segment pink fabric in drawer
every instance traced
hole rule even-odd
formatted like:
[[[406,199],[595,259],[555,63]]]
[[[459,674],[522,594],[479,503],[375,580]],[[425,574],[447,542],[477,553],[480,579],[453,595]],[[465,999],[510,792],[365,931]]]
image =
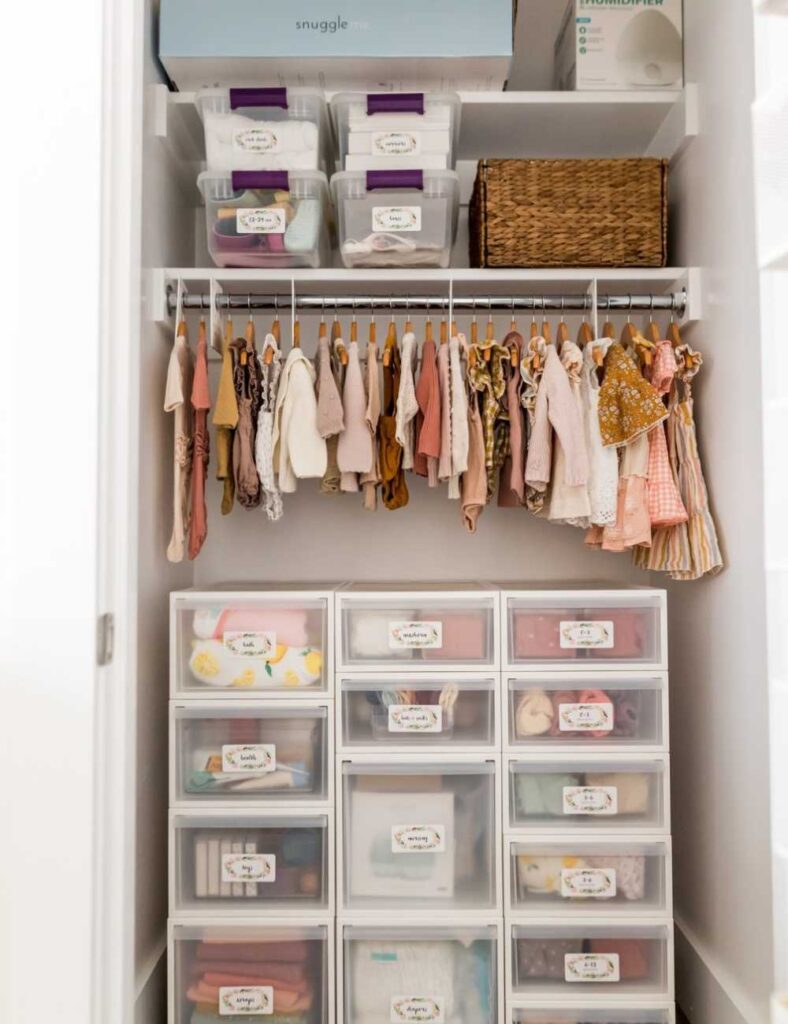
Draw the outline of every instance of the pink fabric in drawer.
[[[438,615],[424,611],[420,614],[426,620],[442,622],[442,647],[438,649],[424,649],[422,653],[425,660],[466,660],[481,661],[486,657],[487,616],[482,612],[463,612]]]
[[[615,610],[597,609],[588,617],[597,620],[613,622],[614,632],[614,645],[612,649],[592,648],[587,651],[587,657],[593,659],[597,658],[608,659],[612,657],[622,659],[641,660],[644,654],[645,634],[647,627],[644,612],[634,609],[619,609]]]
[[[560,645],[560,623],[572,616],[565,611],[552,612],[516,610],[514,614],[514,660],[547,659],[571,659],[577,656],[578,651],[562,649]]]

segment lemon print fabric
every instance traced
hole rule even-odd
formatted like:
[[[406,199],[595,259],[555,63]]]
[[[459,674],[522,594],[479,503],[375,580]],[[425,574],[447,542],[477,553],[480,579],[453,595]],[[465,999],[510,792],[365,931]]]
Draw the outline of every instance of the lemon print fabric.
[[[267,656],[238,655],[231,652],[221,639],[197,639],[193,643],[189,666],[192,675],[197,682],[212,687],[259,690],[274,689],[296,689],[318,685],[322,677],[323,659],[322,654],[318,649],[307,647],[290,647],[278,644],[273,652]]]

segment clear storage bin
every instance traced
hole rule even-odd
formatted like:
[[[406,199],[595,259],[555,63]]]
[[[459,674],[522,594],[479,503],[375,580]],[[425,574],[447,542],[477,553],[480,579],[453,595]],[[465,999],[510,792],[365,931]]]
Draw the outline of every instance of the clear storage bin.
[[[510,925],[509,967],[512,993],[533,997],[601,999],[614,995],[641,997],[670,997],[673,991],[673,943],[671,922],[654,922],[646,924],[562,924],[542,923]]]
[[[345,924],[339,928],[341,975],[339,990],[339,1020],[346,1024],[368,1024],[373,1021],[405,1024],[498,1024],[499,939],[497,926],[446,926],[372,927]]]
[[[331,187],[337,213],[340,251],[344,265],[349,268],[448,267],[457,226],[459,199],[459,181],[455,171],[413,170],[342,171],[332,176]]]
[[[506,676],[506,741],[509,749],[527,748],[544,750],[561,747],[591,750],[602,748],[639,748],[666,749],[668,739],[668,708],[667,675],[662,673],[629,673],[616,671],[589,673],[547,673]]]
[[[496,668],[498,655],[496,610],[498,594],[478,590],[436,591],[429,589],[410,591],[386,590],[382,588],[355,591],[351,588],[338,594],[338,632],[337,645],[341,671],[374,668],[378,671],[401,671],[404,664],[417,671],[444,671],[449,667],[467,671],[479,668]]]
[[[205,202],[208,249],[215,265],[228,268],[280,268],[319,267],[329,261],[329,221],[327,180],[321,171],[240,171],[229,172],[203,172],[198,176],[197,183]]]
[[[197,94],[196,101],[204,125],[207,169],[213,172],[228,172],[236,170],[315,170],[325,167],[325,156],[328,144],[328,123],[324,98],[318,90],[299,88],[205,89]]]
[[[279,697],[310,697],[328,694],[331,675],[329,636],[333,596],[326,592],[283,589],[269,592],[214,591],[208,592],[178,592],[171,595],[171,691],[173,697],[259,697],[267,693]]]
[[[328,701],[310,707],[298,702],[275,702],[251,704],[192,702],[174,702],[171,706],[171,804],[230,803],[260,804],[313,803],[329,800],[331,795],[332,715]]]
[[[495,907],[498,892],[499,832],[497,809],[496,761],[492,760],[447,760],[429,762],[402,755],[396,761],[344,760],[340,766],[342,793],[342,908],[349,911],[378,910],[482,910]]]
[[[536,666],[564,671],[568,668],[593,669],[614,666],[621,668],[667,668],[666,619],[665,591],[632,589],[620,591],[531,591],[505,593],[506,653],[508,666]]]
[[[618,839],[614,842],[571,839],[543,839],[525,840],[510,838],[507,842],[507,905],[511,913],[574,917],[589,915],[668,915],[672,909],[670,847],[669,839],[650,840]]]
[[[301,914],[331,910],[333,901],[333,830],[328,815],[281,810],[276,812],[170,812],[170,911],[172,915],[215,913],[257,915],[291,912]]]
[[[623,1006],[619,1004],[614,1006],[596,1007],[587,1009],[573,1005],[548,1007],[514,1006],[510,1007],[509,1020],[510,1024],[675,1024],[676,1018],[673,1003],[660,1006]]]
[[[211,1018],[262,1024],[269,1021],[299,1020],[313,1024],[331,1024],[333,1017],[333,935],[328,922],[296,923],[274,918],[264,924],[245,924],[224,920],[209,924],[170,923],[168,931],[168,983],[170,1024],[194,1024],[198,1010]]]
[[[669,829],[668,759],[666,755],[602,758],[589,755],[581,759],[556,757],[512,758],[508,760],[508,811],[510,828],[534,831],[572,831],[663,832]]]
[[[339,682],[338,705],[338,742],[344,750],[376,749],[382,747],[405,750],[452,747],[456,749],[493,748],[497,745],[497,683],[494,677],[480,677],[420,675],[402,672],[394,676],[341,678]]]
[[[460,124],[461,104],[459,94],[453,93],[337,93],[331,101],[331,110],[339,147],[340,167],[346,170],[453,168]]]

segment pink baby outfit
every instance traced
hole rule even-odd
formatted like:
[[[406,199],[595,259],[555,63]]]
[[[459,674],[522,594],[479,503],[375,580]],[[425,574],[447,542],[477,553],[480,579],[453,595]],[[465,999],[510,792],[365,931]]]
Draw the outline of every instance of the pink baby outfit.
[[[428,340],[423,343],[421,371],[416,388],[416,397],[419,408],[416,431],[417,435],[413,469],[417,475],[426,476],[430,487],[436,486],[438,481],[438,469],[441,450],[441,397],[435,343]]]
[[[688,515],[681,498],[673,473],[668,449],[664,423],[660,423],[649,432],[648,487],[648,512],[652,528],[674,526],[688,521]],[[651,383],[661,396],[669,395],[677,369],[677,365],[671,341],[658,341],[651,376]]]
[[[509,450],[501,470],[498,503],[502,507],[516,507],[524,504],[524,473],[526,438],[525,432],[524,411],[520,398],[522,383],[520,364],[524,344],[524,340],[518,332],[512,330],[504,339],[502,343],[506,348],[517,350],[512,358],[506,386],[505,405],[509,420]]]

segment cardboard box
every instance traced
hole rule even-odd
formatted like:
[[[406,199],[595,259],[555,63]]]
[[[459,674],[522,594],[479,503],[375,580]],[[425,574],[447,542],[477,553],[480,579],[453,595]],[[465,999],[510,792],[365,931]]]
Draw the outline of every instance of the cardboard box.
[[[677,89],[683,87],[683,41],[682,0],[570,0],[555,47],[555,87],[566,90],[632,90]]]
[[[507,79],[512,58],[515,5],[512,0],[400,0],[393,4],[375,0],[345,0],[332,10],[323,0],[297,0],[293,4],[264,0],[160,0],[159,54],[163,67],[176,86],[182,90],[222,86],[311,86],[328,89],[449,91],[456,90],[500,90]]]

